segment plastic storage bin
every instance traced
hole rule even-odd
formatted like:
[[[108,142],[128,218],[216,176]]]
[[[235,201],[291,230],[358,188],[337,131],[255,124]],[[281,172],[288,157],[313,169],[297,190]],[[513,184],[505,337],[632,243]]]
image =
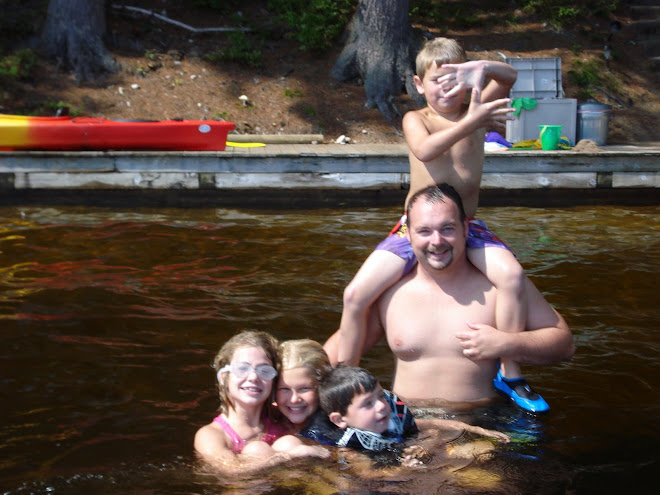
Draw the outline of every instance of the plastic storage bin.
[[[609,121],[611,117],[612,109],[611,105],[602,104],[595,101],[588,101],[578,105],[577,114],[577,140],[586,139],[593,140],[597,145],[601,146],[606,145],[608,131]]]
[[[506,62],[515,68],[518,72],[517,79],[510,92],[510,98],[562,98],[564,94],[562,86],[561,58],[507,58]]]
[[[570,139],[571,143],[575,144],[576,134],[577,104],[577,100],[568,98],[560,98],[558,99],[539,99],[535,108],[531,110],[522,109],[519,115],[512,121],[507,121],[506,126],[506,140],[512,143],[527,140],[536,140],[539,136],[539,125],[562,125],[562,130],[561,135]]]

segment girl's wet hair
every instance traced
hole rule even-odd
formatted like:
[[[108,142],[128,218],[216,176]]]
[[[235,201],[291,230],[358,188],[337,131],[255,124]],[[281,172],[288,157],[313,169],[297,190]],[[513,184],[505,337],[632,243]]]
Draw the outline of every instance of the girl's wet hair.
[[[449,38],[440,37],[426,41],[416,58],[416,75],[423,80],[427,69],[431,67],[434,61],[438,67],[444,64],[457,64],[467,62],[467,56],[465,51],[461,45],[455,40]]]
[[[318,385],[331,369],[331,364],[327,355],[320,343],[310,339],[297,339],[280,342],[279,351],[281,362],[281,370],[287,370],[304,367],[309,371],[310,377],[314,379]]]
[[[319,402],[322,410],[327,414],[335,412],[345,415],[349,407],[355,396],[371,392],[377,388],[378,381],[374,375],[364,368],[338,365],[326,376],[319,389]]]
[[[267,332],[247,330],[231,337],[221,348],[216,355],[213,362],[213,366],[216,372],[228,364],[230,364],[234,354],[238,349],[251,347],[263,349],[272,366],[279,372],[280,368],[280,360],[278,352],[278,340]],[[220,411],[226,414],[229,408],[234,408],[234,404],[228,394],[227,382],[226,378],[222,384],[218,379],[218,385],[220,400]],[[274,395],[275,387],[272,387],[271,396],[266,403],[267,410],[269,415],[271,414],[270,405],[274,399]]]

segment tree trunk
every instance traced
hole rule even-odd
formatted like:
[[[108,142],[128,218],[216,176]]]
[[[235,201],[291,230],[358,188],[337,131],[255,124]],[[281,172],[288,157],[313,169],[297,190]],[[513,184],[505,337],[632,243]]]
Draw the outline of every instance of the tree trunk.
[[[424,100],[417,92],[413,82],[415,57],[421,45],[421,37],[415,36],[409,18],[409,0],[360,0],[356,11],[348,29],[348,38],[345,46],[332,70],[332,76],[341,81],[345,82],[361,78],[364,82],[366,97],[366,107],[371,108],[377,107],[389,121],[402,117],[393,102],[393,98],[401,94],[403,89],[419,104],[423,106]]]
[[[105,47],[103,39],[105,31],[105,19],[104,0],[50,0],[43,32],[41,38],[43,51],[49,56],[56,58],[60,64],[67,68],[72,68],[78,82],[93,81],[102,76],[116,71],[116,63]]]

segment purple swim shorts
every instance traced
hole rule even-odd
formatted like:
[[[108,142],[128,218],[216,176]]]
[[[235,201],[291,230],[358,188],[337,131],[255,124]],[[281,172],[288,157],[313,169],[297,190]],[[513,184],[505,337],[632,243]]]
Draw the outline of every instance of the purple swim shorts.
[[[406,263],[403,273],[404,275],[412,269],[417,261],[407,236],[406,216],[404,215],[391,232],[389,236],[379,243],[375,250],[383,250],[391,252],[403,259]],[[496,247],[509,250],[508,246],[492,232],[488,228],[482,220],[474,219],[470,219],[468,237],[466,242],[467,248],[479,248]]]

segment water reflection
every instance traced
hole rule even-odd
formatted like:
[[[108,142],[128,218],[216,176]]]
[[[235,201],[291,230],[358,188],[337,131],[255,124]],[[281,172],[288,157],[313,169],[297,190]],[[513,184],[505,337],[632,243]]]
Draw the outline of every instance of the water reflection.
[[[0,306],[3,409],[0,415],[0,483],[5,493],[227,493],[400,493],[597,493],[631,490],[639,493],[657,468],[660,368],[659,315],[656,292],[660,252],[659,207],[622,208],[612,207],[558,209],[484,208],[480,214],[513,248],[540,289],[562,313],[574,329],[578,351],[572,363],[524,370],[553,408],[550,415],[535,420],[506,405],[474,412],[470,420],[511,433],[515,441],[450,476],[441,468],[412,473],[374,470],[369,481],[334,461],[287,466],[264,477],[238,481],[225,480],[197,464],[192,453],[192,437],[199,426],[208,422],[216,408],[210,362],[220,344],[235,332],[248,327],[266,329],[281,339],[309,337],[322,340],[333,332],[339,320],[342,291],[363,260],[399,215],[397,209],[333,210],[256,212],[224,209],[188,210],[33,208],[0,208]],[[389,386],[393,361],[382,343],[362,361]]]

